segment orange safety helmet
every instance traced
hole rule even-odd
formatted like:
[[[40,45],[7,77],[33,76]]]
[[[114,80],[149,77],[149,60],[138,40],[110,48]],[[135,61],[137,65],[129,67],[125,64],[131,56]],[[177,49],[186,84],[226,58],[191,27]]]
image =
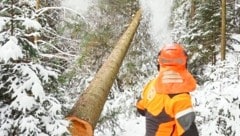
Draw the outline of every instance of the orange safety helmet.
[[[175,43],[171,44],[169,44],[164,46],[159,53],[158,60],[159,65],[162,66],[183,66],[185,67],[187,63],[187,55],[182,45]]]
[[[158,58],[158,64],[160,65],[159,74],[158,74],[156,82],[155,87],[158,93],[171,94],[181,93],[193,91],[196,87],[196,82],[194,78],[191,74],[187,69],[187,55],[182,45],[175,43],[169,45],[165,45],[160,52]]]

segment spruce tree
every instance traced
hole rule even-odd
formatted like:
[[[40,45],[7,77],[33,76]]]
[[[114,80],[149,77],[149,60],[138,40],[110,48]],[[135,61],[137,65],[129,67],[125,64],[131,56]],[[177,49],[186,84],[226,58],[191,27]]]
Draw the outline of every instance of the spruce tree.
[[[28,1],[8,0],[10,1],[5,0],[1,2],[0,19],[1,23],[0,32],[0,104],[0,135],[17,135],[21,136],[28,135],[62,135],[67,133],[66,127],[69,123],[63,119],[61,103],[50,93],[55,85],[58,74],[57,70],[45,65],[42,60],[46,54],[47,44],[49,44],[47,39],[35,39],[35,37],[41,37],[45,29],[52,30],[47,21],[46,22],[40,21],[45,18],[43,14],[39,15],[34,7],[36,3]]]

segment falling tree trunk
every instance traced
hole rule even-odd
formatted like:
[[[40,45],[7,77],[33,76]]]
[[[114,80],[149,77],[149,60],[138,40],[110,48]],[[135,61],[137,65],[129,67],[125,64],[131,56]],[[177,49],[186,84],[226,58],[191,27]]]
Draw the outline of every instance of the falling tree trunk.
[[[226,0],[222,0],[222,7],[221,14],[222,12],[221,16],[222,18],[221,27],[221,59],[222,61],[225,60],[226,52]]]
[[[71,125],[69,129],[73,136],[79,136],[93,136],[93,131],[101,114],[103,108],[113,83],[116,77],[120,67],[129,47],[139,24],[141,15],[140,9],[136,14],[128,28],[119,40],[108,58],[96,74],[94,78],[90,84],[82,94],[71,110],[67,118],[71,121]]]

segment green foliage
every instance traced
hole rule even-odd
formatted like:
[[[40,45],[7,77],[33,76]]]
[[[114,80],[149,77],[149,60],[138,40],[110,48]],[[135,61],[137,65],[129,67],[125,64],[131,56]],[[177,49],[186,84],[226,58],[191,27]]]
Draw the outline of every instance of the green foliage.
[[[234,60],[230,59],[232,60],[219,61],[213,66],[208,65],[204,71],[204,74],[201,76],[205,76],[209,77],[209,81],[202,85],[202,89],[196,92],[195,100],[195,104],[197,116],[196,121],[199,126],[199,132],[201,132],[201,135],[208,136],[213,135],[217,135],[232,136],[239,135],[239,111],[240,107],[239,96],[239,92],[237,88],[239,88],[238,67],[238,60]],[[210,130],[205,130],[209,128],[213,128]],[[235,56],[233,53],[231,57]]]
[[[133,0],[113,0],[115,1],[109,0],[99,0],[99,4],[101,9],[108,11],[112,11],[109,13],[114,14],[118,13],[128,15],[130,14],[128,13],[133,14],[134,12],[138,7],[137,8],[138,2],[139,1]]]
[[[189,35],[190,37],[185,40],[190,44],[195,44],[202,45],[204,49],[210,49],[210,51],[215,51],[210,48],[213,48],[214,44],[215,44],[219,43],[220,39],[219,37],[221,28],[220,19],[220,4],[221,3],[212,1],[213,2],[207,2],[202,4],[197,7],[196,12],[196,13],[193,19],[193,23],[190,26],[190,30]]]
[[[236,8],[234,17],[234,21],[233,22],[236,27],[235,28],[235,32],[239,34],[240,34],[240,22],[239,24],[240,20],[240,6],[236,6],[238,7],[234,7]]]
[[[17,51],[18,58],[11,58],[5,61],[1,60],[0,67],[0,107],[2,112],[0,112],[1,116],[0,129],[2,135],[40,135],[44,133],[51,135],[59,135],[66,132],[67,121],[62,120],[61,106],[58,100],[54,97],[59,85],[56,79],[57,77],[57,70],[59,73],[59,65],[62,66],[65,62],[60,58],[51,58],[59,49],[63,49],[51,44],[52,43],[56,43],[55,36],[55,27],[56,21],[48,21],[53,12],[47,12],[50,14],[38,14],[31,2],[27,1],[10,0],[8,1],[1,1],[1,5],[0,11],[1,21],[3,20],[4,24],[1,24],[2,27],[0,31],[0,46],[5,47],[9,44],[19,48]],[[57,128],[63,127],[62,132],[58,133],[60,131],[58,130],[54,132],[54,128]],[[52,131],[45,126],[53,127]],[[7,55],[15,56],[12,52]],[[1,52],[3,52],[5,48],[1,48]],[[54,69],[47,66],[55,66]],[[28,122],[27,125],[23,122]],[[34,40],[35,37],[38,40]]]
[[[227,24],[227,28],[226,28],[228,32],[227,35],[229,40],[231,40],[232,42],[236,42],[236,41],[232,41],[234,39],[231,39],[231,34],[234,33],[240,34],[240,12],[239,1],[238,3],[234,0],[229,0],[231,1],[227,1],[226,6],[227,15],[226,16]],[[240,42],[240,40],[237,41],[239,42]]]
[[[6,103],[8,103],[8,105],[11,101],[11,97],[10,93],[6,93],[8,94],[4,93],[6,92],[9,90],[9,86],[11,83],[9,79],[9,77],[10,79],[12,74],[8,72],[10,71],[13,71],[12,68],[14,66],[10,65],[5,65],[1,67],[1,74],[0,79],[2,83],[3,83],[5,84],[1,84],[0,93],[0,98],[1,102]]]
[[[186,46],[187,52],[189,56],[189,68],[192,73],[196,75],[201,75],[205,64],[209,64],[210,63],[214,64],[216,61],[216,56],[220,48],[218,45],[220,43],[221,25],[220,6],[220,2],[215,0],[209,0],[204,2],[200,1],[192,1],[180,1],[176,2],[174,7],[175,13],[172,18],[173,19],[173,24],[175,37],[175,41],[182,43]],[[201,83],[201,79],[197,80]]]
[[[66,72],[62,74],[58,77],[58,82],[61,84],[67,83],[67,81],[71,81],[73,77],[77,74],[75,70],[76,69],[72,69],[72,70]]]
[[[27,27],[24,21],[27,21],[23,19],[25,19],[29,18],[30,21],[32,17],[33,19],[33,11],[34,9],[30,7],[31,6],[26,3],[21,3],[15,0],[11,1],[4,1],[4,8],[0,10],[0,16],[4,17],[6,20],[6,24],[4,24],[3,28],[2,33],[5,33],[5,39],[1,39],[1,40],[3,43],[2,45],[7,42],[9,36],[14,36],[18,38],[20,45],[23,49],[25,54],[25,58],[28,59],[30,58],[28,57],[35,57],[37,52],[32,46],[34,44],[32,38],[32,37],[25,36],[29,34],[39,31],[34,28],[30,27]],[[35,23],[37,23],[33,21],[35,20],[31,20]],[[14,5],[14,6],[12,5],[13,3]]]
[[[55,86],[54,81],[56,78],[56,73],[38,64],[26,63],[22,63],[18,64],[7,64],[1,65],[0,78],[0,97],[1,101],[0,103],[1,111],[0,113],[1,117],[0,128],[1,134],[6,135],[34,135],[47,134],[52,135],[59,134],[57,128],[59,127],[66,128],[67,122],[62,119],[61,111],[61,107],[59,103],[55,98],[50,95],[52,91]],[[46,126],[51,126],[57,129],[46,129]],[[28,126],[23,122],[28,121]],[[65,134],[66,130],[61,131]]]
[[[217,56],[220,52],[221,32],[221,1],[213,0],[202,1],[200,0],[190,0],[186,1],[180,0],[175,2],[173,9],[173,12],[171,20],[171,24],[173,28],[174,41],[179,42],[184,44],[187,50],[189,57],[189,68],[193,74],[198,75],[202,75],[203,69],[206,64],[215,64]],[[227,45],[233,42],[237,42],[230,38],[231,33],[233,33],[236,26],[236,22],[234,26],[234,21],[235,15],[234,4],[229,1],[227,5]],[[199,83],[203,83],[204,78],[198,78]]]
[[[58,26],[57,24],[57,32],[61,35],[65,35],[66,37],[78,40],[82,39],[82,37],[88,33],[88,29],[89,27],[87,23],[83,19],[78,17],[79,16],[69,15],[69,17],[65,19],[64,18]],[[71,21],[68,20],[71,19]]]
[[[209,1],[201,2],[197,1],[194,3],[196,7],[195,11],[195,15],[192,20],[189,20],[189,26],[187,36],[183,37],[182,41],[188,45],[189,46],[189,50],[194,57],[192,60],[193,64],[191,64],[193,68],[193,72],[196,74],[201,74],[202,69],[205,64],[210,64],[208,63],[215,64],[216,62],[216,56],[220,53],[221,31],[221,1],[213,0],[207,0]],[[235,11],[233,7],[234,3],[227,2],[227,43],[228,45],[233,42],[237,42],[233,40],[232,40],[229,34],[233,33],[236,26],[233,22],[235,17],[234,15]]]

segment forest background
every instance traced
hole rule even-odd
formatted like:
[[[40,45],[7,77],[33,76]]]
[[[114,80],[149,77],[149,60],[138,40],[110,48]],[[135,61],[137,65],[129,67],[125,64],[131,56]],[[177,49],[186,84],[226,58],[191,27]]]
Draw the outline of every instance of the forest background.
[[[239,122],[240,111],[239,90],[240,86],[239,82],[240,76],[239,63],[240,47],[240,0],[227,0],[226,5],[226,58],[222,59],[222,50],[221,19],[222,4],[217,0],[176,0],[172,2],[169,18],[152,21],[156,11],[151,11],[147,5],[151,2],[131,0],[103,0],[82,2],[54,0],[0,0],[0,7],[0,89],[0,133],[7,136],[12,135],[69,135],[67,128],[69,122],[65,118],[80,94],[89,84],[114,47],[119,38],[126,29],[135,13],[141,6],[144,10],[141,21],[130,48],[111,89],[109,96],[94,132],[96,136],[106,135],[113,136],[124,135],[128,136],[131,132],[135,134],[144,135],[144,121],[136,112],[134,105],[145,83],[157,74],[156,65],[156,56],[165,39],[164,35],[169,35],[173,41],[182,43],[186,47],[189,58],[188,67],[198,81],[198,89],[192,94],[197,117],[196,121],[201,135],[231,136],[240,135]],[[136,129],[128,130],[134,125]],[[73,4],[79,5],[72,8]],[[155,24],[160,27],[155,28]],[[170,31],[166,30],[166,26]]]

